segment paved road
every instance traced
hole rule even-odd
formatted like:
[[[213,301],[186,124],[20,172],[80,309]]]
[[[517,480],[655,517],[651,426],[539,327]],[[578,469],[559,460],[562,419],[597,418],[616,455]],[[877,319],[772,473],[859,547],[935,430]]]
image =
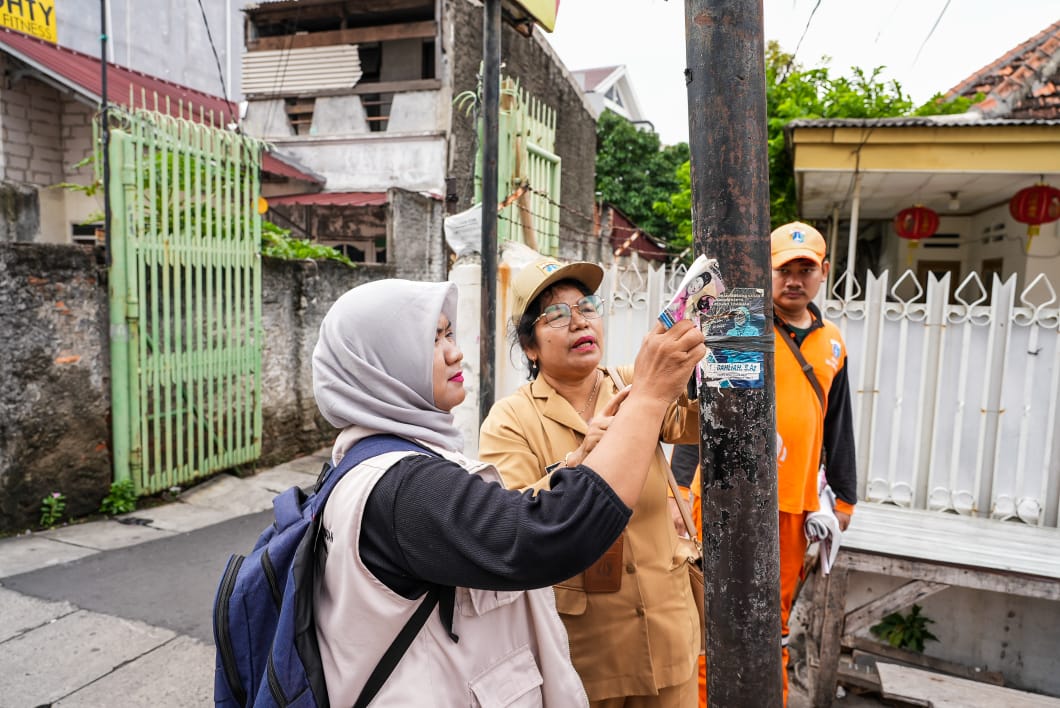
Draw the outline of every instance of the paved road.
[[[258,535],[271,521],[271,511],[264,511],[137,545],[98,553],[64,564],[5,578],[1,582],[8,589],[37,598],[68,602],[83,609],[163,627],[213,645],[211,611],[216,587],[231,553],[248,553]],[[138,513],[138,517],[150,518],[150,510]]]
[[[211,611],[216,588],[230,553],[249,551],[261,530],[271,521],[271,498],[293,485],[312,486],[323,458],[314,454],[242,479],[223,474],[182,494],[178,502],[132,513],[139,524],[104,520],[0,540],[0,708],[71,708],[124,707],[177,708],[212,705],[214,660]]]

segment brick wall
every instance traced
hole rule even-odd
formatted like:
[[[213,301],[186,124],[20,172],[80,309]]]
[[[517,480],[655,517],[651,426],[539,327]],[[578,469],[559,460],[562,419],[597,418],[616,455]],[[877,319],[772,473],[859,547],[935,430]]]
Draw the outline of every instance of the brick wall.
[[[92,107],[69,97],[63,97],[61,104],[61,134],[62,160],[65,174],[64,181],[82,184],[90,184],[93,178],[93,168],[90,163],[78,169],[73,166],[93,153],[93,122],[95,111]]]
[[[61,131],[61,95],[57,90],[30,78],[24,77],[15,81],[0,93],[0,117],[4,155],[4,178],[11,181],[51,186],[62,181],[64,176]]]
[[[93,151],[92,122],[95,109],[31,78],[23,77],[12,82],[9,87],[0,89],[0,178],[3,182],[3,209],[0,215],[0,240],[70,243],[70,224],[85,222],[90,215],[101,211],[100,199],[53,187],[62,181],[88,185],[93,179],[93,168],[91,164],[78,168],[73,167]]]
[[[396,269],[397,278],[435,282],[445,281],[448,270],[442,235],[442,224],[443,210],[441,201],[401,189],[393,188],[388,191],[388,241],[391,252],[389,261]]]

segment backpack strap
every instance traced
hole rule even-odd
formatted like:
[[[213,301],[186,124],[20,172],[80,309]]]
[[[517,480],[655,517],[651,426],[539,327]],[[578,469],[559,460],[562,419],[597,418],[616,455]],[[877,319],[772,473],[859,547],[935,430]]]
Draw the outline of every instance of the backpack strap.
[[[399,451],[406,451],[417,452],[437,457],[437,454],[412,441],[397,436],[386,434],[380,434],[364,438],[353,445],[346,453],[337,466],[326,463],[319,476],[314,490],[315,494],[323,494],[325,499],[346,472],[373,457],[390,452]]]
[[[442,589],[436,586],[427,592],[424,599],[386,651],[368,679],[358,698],[352,708],[364,708],[368,706],[385,683],[438,603]]]
[[[390,676],[437,605],[441,596],[448,589],[434,586],[425,595],[423,600],[392,642],[372,672],[354,704],[354,708],[364,708],[369,705]],[[396,436],[383,434],[365,438],[355,443],[335,468],[326,464],[317,481],[316,494],[323,494],[325,499],[345,473],[369,459],[388,452],[405,451],[418,452],[436,457],[437,454],[409,440]]]

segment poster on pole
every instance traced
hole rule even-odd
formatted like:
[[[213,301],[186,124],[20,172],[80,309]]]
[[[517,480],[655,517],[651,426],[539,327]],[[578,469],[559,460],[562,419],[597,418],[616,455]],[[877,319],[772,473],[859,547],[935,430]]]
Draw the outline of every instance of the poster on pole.
[[[57,43],[57,26],[54,8],[54,0],[25,0],[25,2],[0,2],[0,26],[53,43]]]
[[[710,346],[701,368],[705,385],[716,388],[762,388],[764,384],[764,353],[735,346],[742,338],[757,338],[771,331],[766,327],[764,290],[760,288],[734,287],[721,295],[714,301],[708,313],[701,318],[701,326],[707,339],[716,338],[733,342],[733,348],[721,346]]]

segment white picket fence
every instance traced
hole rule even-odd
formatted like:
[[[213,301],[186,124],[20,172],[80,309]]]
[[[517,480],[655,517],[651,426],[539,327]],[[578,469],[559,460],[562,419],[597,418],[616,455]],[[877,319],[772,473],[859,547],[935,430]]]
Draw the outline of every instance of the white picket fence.
[[[958,284],[932,276],[924,289],[909,270],[892,282],[889,273],[869,275],[864,287],[855,282],[852,300],[828,299],[821,304],[826,317],[838,324],[848,345],[850,382],[853,399],[860,499],[914,508],[1019,521],[1034,525],[1057,528],[1060,499],[1060,435],[1057,430],[1060,401],[1060,304],[1051,282],[1042,275],[1019,291],[1015,276],[1004,282],[996,277],[988,288],[974,272]],[[649,267],[636,269],[613,266],[608,271],[600,291],[607,304],[605,319],[605,364],[632,363],[642,338],[684,271]],[[508,299],[502,278],[498,311],[497,399],[514,390],[527,379],[520,354],[506,343]],[[471,317],[477,310],[477,277],[461,288],[461,309]],[[460,413],[472,452],[477,431],[477,406],[468,406]],[[470,334],[462,342],[473,375],[465,378],[477,381],[477,338]],[[842,277],[833,287],[833,296],[846,290]]]
[[[858,451],[859,495],[866,500],[891,502],[901,506],[1024,521],[1028,524],[1057,527],[1060,490],[1060,437],[1057,432],[1060,397],[1060,310],[1053,285],[1042,275],[1019,291],[1014,276],[1003,282],[995,276],[988,288],[974,272],[958,284],[931,276],[924,290],[908,270],[890,285],[889,274],[869,275],[862,300],[828,300],[824,314],[839,325],[848,344]]]

